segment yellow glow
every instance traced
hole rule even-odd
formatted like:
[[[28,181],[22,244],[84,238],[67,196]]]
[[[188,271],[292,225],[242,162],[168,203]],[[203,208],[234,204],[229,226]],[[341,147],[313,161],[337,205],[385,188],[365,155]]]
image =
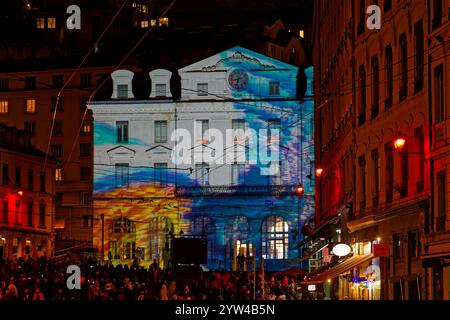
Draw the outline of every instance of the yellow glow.
[[[159,26],[164,26],[162,25],[169,26],[169,18],[165,17],[164,18],[160,18],[159,21]]]
[[[47,19],[47,28],[50,29],[55,29],[56,27],[56,18],[52,17],[48,18]]]
[[[26,112],[29,113],[35,113],[36,111],[36,103],[35,99],[26,99]]]
[[[8,105],[9,107],[8,102],[7,100],[4,100],[0,101],[0,113],[8,113],[9,110]]]
[[[62,170],[61,168],[57,168],[55,171],[55,181],[62,181]]]
[[[39,29],[44,29],[45,27],[45,18],[39,17],[41,18],[36,18],[36,28]]]
[[[299,32],[299,36],[302,38],[304,38],[305,33],[304,30],[300,30]]]
[[[144,20],[140,22],[140,27],[143,28],[148,28],[149,24],[150,23],[146,20]]]

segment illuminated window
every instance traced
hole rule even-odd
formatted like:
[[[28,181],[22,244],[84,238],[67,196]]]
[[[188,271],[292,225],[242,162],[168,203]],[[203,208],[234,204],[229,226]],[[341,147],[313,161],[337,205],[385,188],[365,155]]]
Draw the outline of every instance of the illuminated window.
[[[275,216],[271,216],[266,219],[263,223],[262,232],[262,241],[263,259],[272,259],[276,260],[281,259],[288,259],[289,233],[289,227],[287,222],[283,218]]]
[[[157,25],[157,20],[156,19],[152,19],[151,21],[150,19],[150,24],[153,28],[154,27]]]
[[[302,38],[304,38],[305,33],[304,30],[299,30],[299,36]]]
[[[55,29],[56,27],[56,18],[52,17],[48,18],[47,19],[47,28],[50,29]]]
[[[29,113],[35,113],[36,111],[36,103],[35,99],[26,99],[26,112]]]
[[[159,21],[159,26],[169,26],[169,19],[165,17],[164,18],[160,18]]]
[[[3,113],[8,113],[8,101],[4,100],[0,101],[0,113],[5,114]]]
[[[146,20],[144,20],[140,22],[140,27],[143,28],[148,28],[149,24],[150,23]]]
[[[36,18],[36,28],[39,29],[44,29],[45,27],[45,18],[44,18],[38,17],[40,18]]]
[[[83,134],[87,134],[91,132],[91,125],[88,123],[84,123],[82,127],[82,132]]]
[[[55,181],[62,181],[62,170],[61,168],[57,168],[55,171]]]

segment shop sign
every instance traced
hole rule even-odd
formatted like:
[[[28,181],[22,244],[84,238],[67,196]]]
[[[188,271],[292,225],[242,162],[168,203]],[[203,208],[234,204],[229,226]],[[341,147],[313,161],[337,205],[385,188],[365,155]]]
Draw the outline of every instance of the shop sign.
[[[373,253],[374,257],[388,257],[389,255],[389,246],[386,244],[374,244],[373,247]]]

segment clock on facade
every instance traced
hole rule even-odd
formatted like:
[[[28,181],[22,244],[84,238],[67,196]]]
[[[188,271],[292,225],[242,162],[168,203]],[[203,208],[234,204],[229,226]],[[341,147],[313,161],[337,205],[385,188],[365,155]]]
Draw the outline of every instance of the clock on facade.
[[[228,82],[231,88],[238,90],[241,90],[247,87],[249,81],[249,77],[247,72],[241,69],[234,69],[229,73],[228,78]]]

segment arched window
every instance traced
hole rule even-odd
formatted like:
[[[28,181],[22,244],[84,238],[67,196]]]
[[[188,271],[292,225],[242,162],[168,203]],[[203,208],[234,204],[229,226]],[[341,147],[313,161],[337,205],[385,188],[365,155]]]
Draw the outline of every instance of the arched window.
[[[264,259],[288,259],[289,237],[289,228],[288,224],[282,217],[276,216],[270,216],[264,220],[262,227],[262,255]]]

